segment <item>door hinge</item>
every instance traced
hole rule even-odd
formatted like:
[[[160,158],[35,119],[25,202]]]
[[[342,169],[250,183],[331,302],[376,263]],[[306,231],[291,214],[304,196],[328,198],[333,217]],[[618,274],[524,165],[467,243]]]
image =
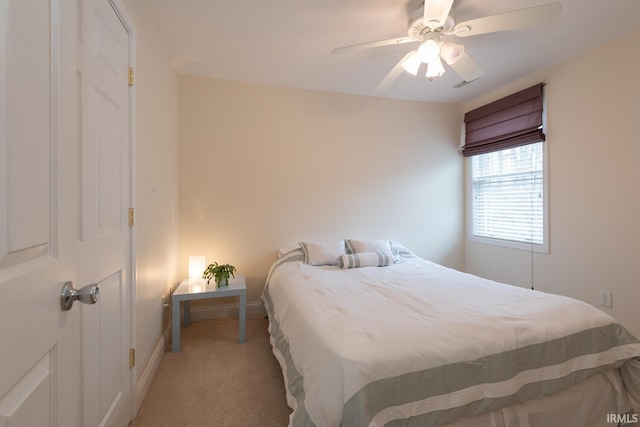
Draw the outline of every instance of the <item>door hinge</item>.
[[[134,226],[135,218],[135,213],[134,208],[129,208],[129,227],[133,227]]]
[[[129,86],[133,86],[134,84],[134,69],[133,67],[129,67],[128,70],[128,84]]]
[[[129,367],[131,368],[135,367],[136,360],[135,353],[135,349],[131,348],[129,351]]]

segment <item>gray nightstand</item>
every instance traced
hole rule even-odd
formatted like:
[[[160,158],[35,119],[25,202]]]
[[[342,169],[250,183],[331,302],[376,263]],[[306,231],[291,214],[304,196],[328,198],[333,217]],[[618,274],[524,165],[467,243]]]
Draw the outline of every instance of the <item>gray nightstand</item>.
[[[229,278],[229,285],[217,288],[215,283],[207,284],[205,280],[191,281],[188,279],[183,280],[175,291],[172,296],[172,333],[173,337],[172,352],[180,352],[180,302],[183,301],[184,313],[184,326],[190,326],[191,306],[191,301],[196,300],[234,296],[239,296],[239,334],[238,343],[245,343],[246,307],[246,284],[245,277],[241,275],[236,275],[236,278]]]

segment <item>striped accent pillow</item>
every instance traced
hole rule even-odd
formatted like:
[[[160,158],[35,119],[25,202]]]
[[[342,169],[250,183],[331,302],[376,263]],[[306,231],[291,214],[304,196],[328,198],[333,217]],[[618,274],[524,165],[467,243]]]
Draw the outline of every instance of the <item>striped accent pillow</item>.
[[[299,245],[304,252],[304,260],[305,264],[316,266],[327,265],[337,265],[339,256],[346,253],[346,249],[344,240],[337,240],[339,241],[317,242],[299,242]]]
[[[393,264],[393,258],[386,253],[378,252],[360,252],[362,253],[349,254],[345,254],[338,257],[338,266],[343,269],[348,268],[371,267],[381,267]]]
[[[348,252],[353,253],[379,252],[387,255],[392,258],[393,258],[392,248],[390,240],[364,240],[346,239],[345,242],[347,246]]]

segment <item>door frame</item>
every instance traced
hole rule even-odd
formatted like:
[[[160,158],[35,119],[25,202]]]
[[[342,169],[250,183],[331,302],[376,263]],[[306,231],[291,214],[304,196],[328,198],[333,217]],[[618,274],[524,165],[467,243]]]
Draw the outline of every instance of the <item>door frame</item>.
[[[136,165],[137,161],[136,154],[136,83],[135,79],[136,61],[137,33],[133,22],[121,0],[108,0],[111,6],[122,23],[128,34],[128,66],[134,68],[134,84],[129,86],[128,94],[129,112],[129,135],[128,139],[129,155],[129,168],[130,186],[129,193],[130,197],[129,207],[136,210]],[[135,350],[137,341],[136,332],[136,308],[137,294],[136,271],[136,229],[135,225],[129,228],[130,234],[128,261],[128,273],[130,308],[129,342],[130,348]],[[135,364],[130,370],[129,386],[130,390],[130,421],[136,416],[138,411],[137,374],[137,365]]]

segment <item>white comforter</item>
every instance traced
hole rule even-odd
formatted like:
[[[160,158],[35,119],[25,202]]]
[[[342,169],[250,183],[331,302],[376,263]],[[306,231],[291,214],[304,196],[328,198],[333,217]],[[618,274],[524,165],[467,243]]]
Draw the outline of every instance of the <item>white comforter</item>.
[[[384,425],[391,420],[422,416],[423,425],[441,425],[464,413],[469,416],[557,391],[559,379],[565,380],[572,372],[594,370],[588,376],[618,366],[640,355],[640,344],[608,315],[585,303],[569,298],[498,283],[455,271],[418,258],[386,267],[374,267],[345,270],[330,266],[318,267],[305,265],[295,253],[274,265],[262,295],[270,318],[273,349],[283,366],[290,405],[300,413],[300,423],[322,426],[357,425]],[[552,356],[547,353],[565,354],[575,344],[578,334],[623,334],[622,340],[610,346],[586,350],[569,358]],[[504,363],[511,371],[486,381],[485,372]],[[523,386],[534,383],[546,384],[541,390],[528,391]],[[413,393],[419,387],[437,390]],[[413,373],[419,373],[421,379],[411,382]],[[530,355],[515,349],[534,349]],[[451,383],[439,392],[440,382]],[[432,385],[424,384],[425,379],[435,379]],[[468,378],[479,376],[477,383]]]

